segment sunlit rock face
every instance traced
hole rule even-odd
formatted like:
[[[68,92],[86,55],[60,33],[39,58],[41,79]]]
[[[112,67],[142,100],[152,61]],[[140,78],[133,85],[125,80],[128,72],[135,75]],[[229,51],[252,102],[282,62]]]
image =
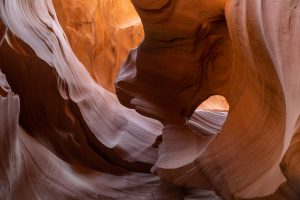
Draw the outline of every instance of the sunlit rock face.
[[[53,2],[60,22],[70,42],[72,48],[79,59],[84,65],[94,80],[110,91],[114,92],[114,81],[121,65],[127,57],[129,50],[136,47],[141,41],[143,37],[143,31],[142,24],[133,6],[129,0],[116,0],[112,1],[106,0],[93,0],[89,1],[75,0],[54,0]]]
[[[218,95],[212,95],[214,96],[210,96],[208,99],[201,103],[197,109],[208,110],[212,110],[227,111],[229,110],[229,106],[227,101],[225,97]]]
[[[299,1],[265,0],[250,1],[244,0],[200,0],[131,0],[0,0],[0,200],[65,199],[150,199],[189,199],[219,200],[225,199],[300,200],[300,140],[299,136],[300,122],[299,37]]]

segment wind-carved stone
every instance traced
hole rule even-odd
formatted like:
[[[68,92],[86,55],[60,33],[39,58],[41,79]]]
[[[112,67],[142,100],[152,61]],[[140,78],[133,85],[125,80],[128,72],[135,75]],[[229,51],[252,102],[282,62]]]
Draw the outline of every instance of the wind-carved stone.
[[[116,95],[104,89],[110,89],[118,67],[127,53],[142,37],[142,26],[129,0],[96,0],[92,1],[72,0],[0,0],[0,23],[0,39],[4,38],[0,52],[0,199],[76,199],[80,200],[109,199],[160,199],[164,200],[201,199],[218,200],[222,199],[300,200],[300,170],[299,128],[300,118],[300,80],[299,31],[300,1],[290,0],[233,0],[229,1],[189,0],[132,0],[142,20],[146,38],[140,46],[132,51],[120,72],[116,85],[119,100],[128,107],[157,120],[150,119],[120,105]],[[230,105],[230,112],[196,109],[201,102],[215,94],[225,96]],[[96,83],[92,76],[106,79]]]
[[[132,51],[120,72],[116,82],[116,91],[121,103],[128,107],[134,108],[138,112],[146,116],[157,119],[164,124],[162,143],[159,147],[159,157],[155,167],[169,169],[181,167],[194,161],[210,143],[215,135],[207,135],[202,132],[197,133],[190,128],[189,119],[193,114],[196,108],[211,95],[219,94],[226,96],[226,89],[230,83],[229,78],[231,73],[232,57],[231,44],[224,14],[224,3],[220,0],[208,5],[203,1],[164,0],[158,1],[152,1],[134,0],[133,3],[143,23],[145,34],[144,40],[140,46]]]
[[[132,52],[123,66],[116,81],[116,91],[120,102],[146,116],[157,119],[162,122],[164,126],[161,143],[159,147],[159,157],[153,169],[162,179],[166,179],[174,183],[186,184],[197,175],[200,181],[199,170],[225,199],[231,199],[235,196],[242,197],[268,196],[262,199],[272,198],[299,199],[298,188],[299,181],[296,161],[298,158],[293,141],[284,159],[283,172],[288,181],[281,186],[273,196],[269,196],[284,180],[279,168],[280,161],[287,148],[294,133],[293,128],[295,119],[299,114],[296,101],[299,97],[299,88],[296,64],[299,60],[295,53],[298,41],[295,31],[299,29],[297,24],[298,2],[261,1],[253,2],[241,0],[227,1],[188,1],[184,0],[164,1],[141,1],[133,1],[144,27],[145,37],[141,45]],[[191,130],[189,120],[198,105],[210,96],[215,94],[223,95],[228,100],[230,107],[228,118],[219,136],[201,137],[202,130]],[[283,47],[293,49],[290,54],[284,51]],[[176,172],[165,171],[172,169]],[[270,16],[277,16],[271,20]]]

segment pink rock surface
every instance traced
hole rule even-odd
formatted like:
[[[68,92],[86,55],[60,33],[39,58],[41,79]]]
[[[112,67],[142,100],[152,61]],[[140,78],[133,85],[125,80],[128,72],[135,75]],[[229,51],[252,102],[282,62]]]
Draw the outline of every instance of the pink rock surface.
[[[255,1],[239,0],[196,1],[192,0],[88,0],[0,0],[0,200],[67,199],[167,199],[197,199],[212,200],[227,199],[300,200],[300,108],[299,27],[300,12],[297,0],[259,0]]]

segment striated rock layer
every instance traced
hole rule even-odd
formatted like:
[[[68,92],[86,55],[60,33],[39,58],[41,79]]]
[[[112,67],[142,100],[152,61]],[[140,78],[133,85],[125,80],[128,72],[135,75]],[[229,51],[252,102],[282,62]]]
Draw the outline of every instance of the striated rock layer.
[[[0,199],[189,199],[265,199],[300,200],[300,131],[300,91],[298,47],[300,43],[298,33],[299,1],[261,0],[254,1],[240,0],[195,1],[191,0],[92,0],[88,1],[72,0],[0,0],[0,176]]]

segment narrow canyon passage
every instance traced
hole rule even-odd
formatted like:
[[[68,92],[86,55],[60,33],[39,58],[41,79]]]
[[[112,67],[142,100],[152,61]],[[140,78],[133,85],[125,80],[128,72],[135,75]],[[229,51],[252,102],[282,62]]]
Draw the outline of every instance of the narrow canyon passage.
[[[155,0],[0,0],[0,200],[70,199],[83,200],[108,199],[191,200],[195,199],[212,200],[256,199],[267,200],[300,200],[300,156],[299,152],[300,86],[299,50],[300,44],[299,26],[300,15],[299,0],[247,0]]]

